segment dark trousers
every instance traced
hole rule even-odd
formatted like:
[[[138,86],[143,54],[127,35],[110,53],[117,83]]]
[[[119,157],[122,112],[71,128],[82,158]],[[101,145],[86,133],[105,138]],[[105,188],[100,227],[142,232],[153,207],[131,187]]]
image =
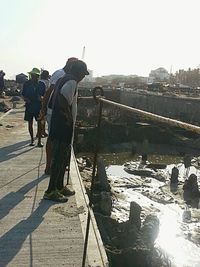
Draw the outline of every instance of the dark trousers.
[[[49,193],[57,189],[60,190],[64,187],[64,178],[66,167],[69,166],[70,162],[71,150],[71,145],[67,142],[68,143],[61,141],[57,140],[53,140],[52,143],[52,153],[51,172],[49,184],[47,191],[47,193]]]

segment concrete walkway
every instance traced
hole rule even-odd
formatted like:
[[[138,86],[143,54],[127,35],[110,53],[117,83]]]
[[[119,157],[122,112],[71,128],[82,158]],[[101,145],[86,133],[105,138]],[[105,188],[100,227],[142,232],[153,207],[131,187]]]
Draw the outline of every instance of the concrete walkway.
[[[83,187],[75,160],[72,163],[73,186],[76,191],[76,195],[69,198],[68,202],[64,204],[57,204],[53,202],[42,200],[43,195],[48,185],[49,176],[44,176],[45,158],[45,148],[29,147],[30,140],[27,129],[27,125],[23,120],[23,108],[12,110],[0,118],[0,151],[0,267],[7,266],[54,266],[81,267],[84,242],[84,236],[87,214],[87,197]],[[86,266],[108,266],[107,259],[97,227],[93,218],[90,232]]]

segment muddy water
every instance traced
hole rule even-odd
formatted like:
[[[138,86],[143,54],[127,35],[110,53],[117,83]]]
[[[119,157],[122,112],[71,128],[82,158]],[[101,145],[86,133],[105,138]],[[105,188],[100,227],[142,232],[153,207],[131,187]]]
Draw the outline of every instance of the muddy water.
[[[171,266],[182,267],[200,267],[200,209],[190,208],[191,218],[185,219],[185,214],[189,213],[185,212],[186,206],[181,193],[186,171],[179,157],[154,156],[150,158],[151,162],[156,163],[156,158],[160,163],[163,162],[168,163],[167,168],[159,171],[158,175],[165,177],[165,181],[159,181],[151,177],[142,177],[127,173],[124,169],[124,165],[109,165],[107,168],[107,173],[114,194],[113,203],[113,209],[112,216],[121,221],[128,221],[130,202],[133,201],[137,202],[142,208],[141,218],[143,221],[147,214],[154,213],[160,218],[160,230],[155,245],[164,254],[168,257],[171,263]],[[175,166],[179,168],[179,178],[180,184],[176,192],[170,190],[169,179],[172,169]],[[194,173],[197,175],[199,184],[200,184],[200,171],[193,165],[189,170],[189,174]],[[135,165],[135,161],[131,163]],[[119,162],[121,158],[117,160]]]

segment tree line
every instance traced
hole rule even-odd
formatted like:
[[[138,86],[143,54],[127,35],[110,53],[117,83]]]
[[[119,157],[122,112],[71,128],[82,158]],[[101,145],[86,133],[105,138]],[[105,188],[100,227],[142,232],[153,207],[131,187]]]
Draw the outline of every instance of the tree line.
[[[178,83],[179,83],[190,86],[191,87],[200,87],[200,70],[199,68],[193,69],[189,68],[188,70],[184,70],[182,69],[178,70],[175,74],[170,74],[169,82],[173,84]]]

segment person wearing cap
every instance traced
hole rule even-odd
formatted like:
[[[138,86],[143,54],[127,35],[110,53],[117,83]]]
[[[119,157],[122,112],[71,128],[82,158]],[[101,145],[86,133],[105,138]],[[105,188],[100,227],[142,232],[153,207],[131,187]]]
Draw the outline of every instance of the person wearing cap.
[[[44,96],[45,92],[45,86],[43,83],[39,83],[40,70],[36,68],[33,68],[29,73],[29,80],[24,83],[22,91],[22,95],[24,99],[25,103],[25,113],[24,120],[28,122],[28,129],[30,134],[31,140],[30,146],[34,146],[35,145],[34,141],[33,128],[33,121],[34,117],[37,122],[38,143],[38,147],[43,147],[43,145],[41,142],[41,122],[39,119],[39,114],[41,109],[42,103],[42,97]]]
[[[61,69],[56,70],[52,75],[49,82],[49,87],[44,96],[43,100],[43,104],[41,112],[45,115],[47,114],[47,108],[48,102],[54,88],[57,81],[61,78],[67,73],[68,73],[74,61],[78,60],[79,59],[75,57],[71,57],[70,59],[69,57],[64,67]]]
[[[81,60],[76,60],[73,64],[68,74],[67,74],[57,83],[52,96],[52,113],[50,130],[49,134],[49,138],[52,143],[52,158],[49,184],[47,190],[44,194],[44,199],[51,200],[59,202],[67,202],[67,196],[73,195],[75,192],[64,186],[64,178],[66,167],[69,166],[70,161],[71,149],[74,128],[76,119],[77,107],[77,99],[78,95],[77,86],[80,81],[89,73],[87,69],[87,65]]]
[[[41,119],[43,119],[46,115],[46,118],[48,126],[48,131],[49,133],[52,111],[50,104],[49,106],[49,101],[55,86],[58,80],[64,76],[68,73],[73,63],[74,62],[78,60],[76,57],[69,57],[67,61],[65,66],[63,68],[58,70],[53,73],[49,81],[50,85],[45,94],[43,99],[42,108],[40,114]],[[47,138],[46,147],[46,161],[45,174],[49,175],[50,174],[51,156],[51,142],[49,138]]]

